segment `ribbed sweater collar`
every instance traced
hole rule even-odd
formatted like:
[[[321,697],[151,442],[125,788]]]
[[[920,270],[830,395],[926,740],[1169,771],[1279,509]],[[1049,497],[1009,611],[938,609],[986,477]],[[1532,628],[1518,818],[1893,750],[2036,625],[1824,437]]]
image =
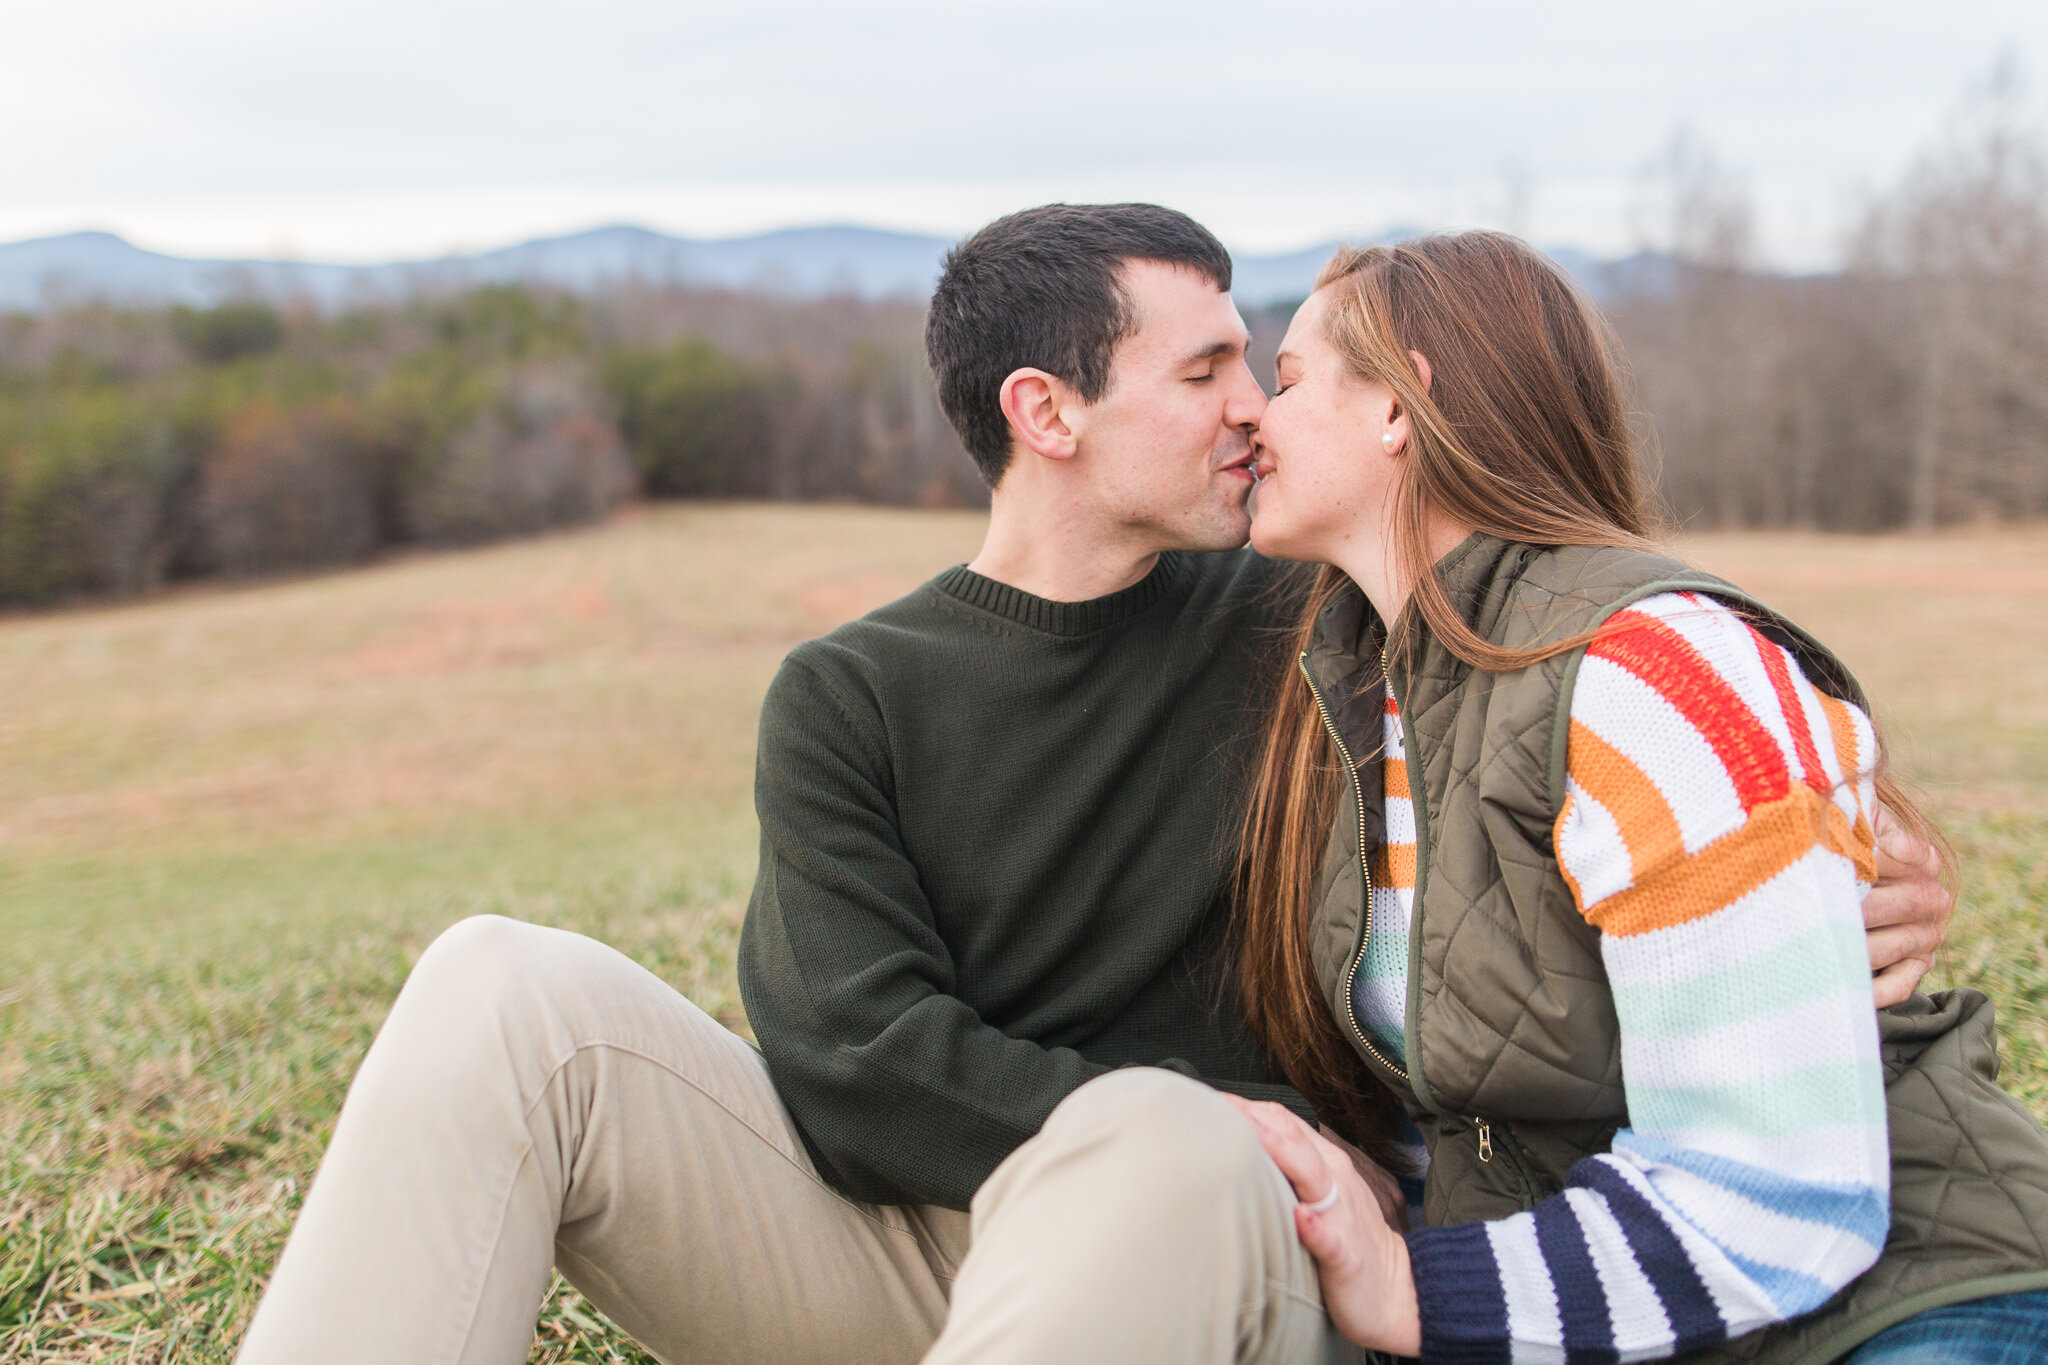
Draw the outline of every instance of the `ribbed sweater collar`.
[[[1099,598],[1076,602],[1061,602],[1039,597],[982,575],[961,564],[940,574],[933,582],[938,591],[991,614],[1044,633],[1063,636],[1081,636],[1125,621],[1150,607],[1186,581],[1185,558],[1177,552],[1163,552],[1154,567],[1143,579],[1127,588]]]

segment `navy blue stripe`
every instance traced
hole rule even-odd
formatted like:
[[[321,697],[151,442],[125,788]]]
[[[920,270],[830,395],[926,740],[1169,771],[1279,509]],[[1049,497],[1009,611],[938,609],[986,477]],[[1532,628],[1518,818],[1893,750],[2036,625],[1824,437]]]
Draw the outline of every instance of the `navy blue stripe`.
[[[1660,1300],[1676,1334],[1675,1355],[1726,1340],[1726,1326],[1702,1278],[1681,1243],[1657,1211],[1619,1172],[1597,1157],[1575,1163],[1567,1183],[1590,1189],[1605,1197],[1639,1263]]]
[[[1538,1202],[1533,1211],[1537,1243],[1559,1303],[1565,1351],[1569,1365],[1619,1365],[1611,1314],[1584,1232],[1563,1195]]]
[[[1468,1223],[1454,1226],[1420,1229],[1407,1235],[1420,1316],[1423,1361],[1438,1365],[1507,1365],[1511,1358],[1506,1296],[1484,1223]]]

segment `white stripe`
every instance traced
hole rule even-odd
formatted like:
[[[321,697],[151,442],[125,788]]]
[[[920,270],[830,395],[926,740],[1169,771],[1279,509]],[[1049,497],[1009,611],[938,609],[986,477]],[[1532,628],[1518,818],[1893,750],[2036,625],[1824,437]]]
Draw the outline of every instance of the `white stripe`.
[[[1775,1138],[1720,1129],[1706,1130],[1676,1129],[1657,1134],[1658,1141],[1739,1161],[1795,1179],[1827,1184],[1837,1180],[1851,1152],[1856,1169],[1883,1173],[1885,1189],[1889,1186],[1889,1147],[1884,1126],[1847,1122],[1839,1126],[1821,1126],[1791,1137]],[[1615,1153],[1625,1150],[1627,1129],[1614,1140]]]
[[[1614,1331],[1616,1348],[1623,1362],[1668,1356],[1675,1342],[1675,1331],[1657,1293],[1636,1259],[1634,1250],[1603,1197],[1593,1191],[1574,1187],[1563,1192],[1584,1233],[1606,1298]]]
[[[1384,841],[1389,844],[1413,845],[1416,841],[1416,831],[1412,798],[1389,797],[1384,799],[1385,817],[1385,828]]]
[[[1873,1015],[1869,987],[1861,983],[1797,999],[1772,1012],[1744,1018],[1709,1020],[1696,1032],[1661,1038],[1633,1038],[1624,1027],[1622,1035],[1622,1067],[1625,1078],[1654,1079],[1658,1085],[1726,1086],[1752,1082],[1767,1087],[1782,1076],[1822,1061],[1862,1062],[1878,1067],[1880,1058],[1876,1028],[1860,1026]]]
[[[1693,852],[1741,825],[1747,816],[1736,788],[1711,745],[1689,720],[1649,684],[1620,664],[1588,655],[1583,662],[1570,714],[1638,766],[1664,797],[1681,830],[1686,852]]]
[[[1567,777],[1568,807],[1555,835],[1555,846],[1561,863],[1579,887],[1582,913],[1633,885],[1633,866],[1630,851],[1614,816],[1574,779]]]
[[[1857,760],[1860,776],[1858,791],[1863,810],[1874,826],[1878,807],[1875,792],[1875,776],[1878,750],[1873,722],[1861,709],[1851,706],[1849,712],[1856,732],[1859,751]]]
[[[1514,1365],[1562,1365],[1566,1358],[1563,1347],[1561,1313],[1556,1293],[1537,1240],[1533,1215],[1524,1213],[1484,1224],[1500,1273],[1506,1302],[1508,1327]]]
[[[1389,1039],[1402,1037],[1405,1024],[1406,994],[1406,980],[1359,976],[1355,986],[1354,1008],[1358,1011],[1360,1023],[1376,1034]]]
[[[1390,932],[1406,935],[1411,925],[1413,889],[1380,886],[1375,884],[1373,898],[1373,934],[1375,938]]]

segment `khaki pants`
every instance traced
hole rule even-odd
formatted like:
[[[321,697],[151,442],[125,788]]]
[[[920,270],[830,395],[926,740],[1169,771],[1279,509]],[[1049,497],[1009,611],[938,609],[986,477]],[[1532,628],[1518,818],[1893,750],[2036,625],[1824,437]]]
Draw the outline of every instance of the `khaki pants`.
[[[816,1175],[757,1053],[639,965],[588,937],[482,916],[453,926],[423,954],[355,1079],[321,1169],[241,1350],[240,1362],[524,1362],[553,1265],[654,1354],[669,1362],[1317,1362],[1355,1357],[1331,1330],[1290,1218],[1294,1198],[1241,1119],[1207,1088],[1163,1070],[1119,1070],[1080,1089],[984,1184],[970,1215],[937,1208],[863,1205],[836,1194]]]

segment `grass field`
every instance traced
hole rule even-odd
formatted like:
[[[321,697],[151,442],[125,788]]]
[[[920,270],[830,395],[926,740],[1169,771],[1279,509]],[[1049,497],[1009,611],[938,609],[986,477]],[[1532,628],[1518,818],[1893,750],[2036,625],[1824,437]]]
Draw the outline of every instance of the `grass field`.
[[[0,1360],[226,1361],[286,1231],[353,1069],[412,959],[442,926],[492,910],[595,933],[639,958],[730,1024],[743,1027],[732,979],[732,946],[752,869],[751,738],[759,694],[786,648],[972,554],[981,521],[965,514],[742,507],[656,510],[586,533],[312,579],[184,595],[140,605],[0,620]],[[1761,591],[1841,648],[1885,705],[1905,761],[1960,844],[1968,883],[1944,977],[1984,986],[2001,1004],[2014,1084],[2048,1114],[2048,533],[2016,532],[1927,539],[1713,538],[1686,547],[1697,560]],[[641,1359],[570,1291],[556,1287],[534,1360]]]

